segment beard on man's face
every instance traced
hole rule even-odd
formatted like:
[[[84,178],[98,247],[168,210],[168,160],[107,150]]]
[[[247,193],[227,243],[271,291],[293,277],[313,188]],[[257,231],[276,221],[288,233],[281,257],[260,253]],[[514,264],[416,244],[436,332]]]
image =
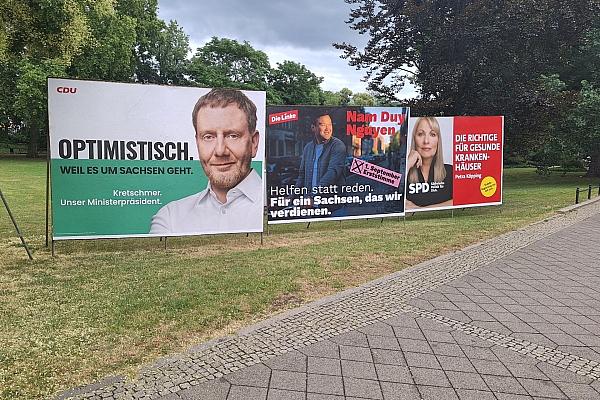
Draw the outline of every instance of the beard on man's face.
[[[251,154],[250,154],[242,159],[237,159],[235,164],[225,171],[221,171],[218,167],[208,165],[209,163],[202,162],[203,169],[212,187],[215,187],[224,190],[230,190],[236,186],[249,174],[251,167]]]

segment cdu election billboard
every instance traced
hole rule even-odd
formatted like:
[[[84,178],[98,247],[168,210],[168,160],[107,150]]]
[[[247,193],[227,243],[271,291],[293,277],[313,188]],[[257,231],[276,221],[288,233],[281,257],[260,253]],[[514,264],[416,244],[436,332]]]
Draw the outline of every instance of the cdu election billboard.
[[[48,97],[53,229],[53,239],[75,239],[168,236],[245,232],[262,232],[264,203],[265,93],[230,89],[212,89],[101,82],[49,78],[48,83]]]

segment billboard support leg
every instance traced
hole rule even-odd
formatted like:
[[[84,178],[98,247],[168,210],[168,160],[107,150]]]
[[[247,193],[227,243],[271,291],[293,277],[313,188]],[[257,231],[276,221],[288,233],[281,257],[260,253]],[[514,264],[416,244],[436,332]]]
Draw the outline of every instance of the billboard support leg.
[[[380,223],[383,224],[384,219],[382,216]]]
[[[33,260],[29,247],[28,247],[26,242],[21,233],[15,219],[14,218],[11,212],[7,202],[1,190],[0,191],[0,197],[2,200],[11,220],[22,243],[25,249],[30,260]]]
[[[260,240],[261,246],[262,246],[264,242],[263,241],[263,232],[261,232],[260,235]]]
[[[51,244],[51,256],[54,257],[55,257],[55,243],[54,239],[52,239]]]
[[[49,189],[50,171],[50,159],[49,161],[50,150],[48,142],[50,141],[47,137],[47,157],[46,180],[46,210],[45,233],[45,247],[47,248],[49,244],[49,193],[50,187]]]
[[[454,210],[451,210],[451,217],[454,218]]]
[[[310,226],[310,223],[309,221],[306,227],[307,230]]]
[[[167,237],[164,237],[164,250],[167,251]]]

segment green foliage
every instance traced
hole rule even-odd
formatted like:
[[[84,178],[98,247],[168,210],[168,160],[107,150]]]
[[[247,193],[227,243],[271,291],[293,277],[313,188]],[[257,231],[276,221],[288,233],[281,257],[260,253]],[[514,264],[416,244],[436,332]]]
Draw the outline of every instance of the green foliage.
[[[535,155],[546,163],[551,161],[572,160],[575,155],[567,128],[562,137],[556,133],[566,128],[561,121],[573,104],[573,91],[581,90],[581,80],[598,81],[600,68],[600,3],[595,0],[570,1],[564,0],[521,0],[464,2],[460,1],[345,0],[354,7],[350,15],[349,25],[359,33],[369,35],[369,40],[363,50],[349,43],[336,44],[351,65],[365,69],[370,89],[390,99],[394,99],[408,79],[418,86],[422,97],[413,103],[416,115],[505,115],[505,152],[512,157],[523,156],[530,158]],[[540,81],[555,75],[556,81],[540,85]],[[564,87],[551,86],[561,81]]]
[[[157,17],[157,0],[65,0],[19,1],[0,1],[0,134],[5,138],[26,140],[29,145],[28,154],[33,157],[37,155],[42,135],[46,133],[47,99],[46,78],[50,76],[119,81],[132,81],[187,85],[186,72],[190,40],[174,20],[167,24]]]
[[[27,124],[32,125],[39,124],[40,121],[44,119],[47,108],[46,96],[47,90],[47,77],[52,76],[59,77],[64,75],[65,65],[59,60],[55,60],[47,59],[39,62],[29,59],[23,59],[18,66],[18,78],[16,82],[16,93],[14,105],[15,115]]]
[[[347,88],[342,88],[338,93],[340,97],[340,106],[345,106],[350,104],[352,97],[353,94],[351,90]]]
[[[571,116],[575,95],[559,77],[558,74],[542,75],[538,79],[535,95],[531,97],[532,101],[530,105],[532,112],[530,118],[529,131],[532,137],[530,141],[532,150],[530,156],[540,174],[549,174],[551,166],[581,166],[581,156],[580,147],[575,138],[578,133],[571,122]]]
[[[337,92],[325,91],[321,93],[321,105],[344,106],[365,106],[369,107],[387,103],[386,101],[379,98],[370,93],[364,92],[353,93],[349,88],[343,88]]]
[[[118,15],[114,8],[105,2],[95,2],[88,9],[87,18],[91,35],[89,39],[82,48],[81,54],[74,58],[68,70],[69,76],[71,77],[117,81],[126,81],[130,79],[134,72],[135,61],[131,50],[136,44],[136,21],[131,17]]]
[[[323,105],[336,106],[347,105],[350,101],[352,94],[351,90],[347,88],[344,88],[337,92],[327,91],[321,92],[320,100],[320,104]]]
[[[204,87],[228,87],[251,90],[266,90],[268,104],[321,104],[323,95],[320,85],[323,79],[310,71],[303,65],[290,61],[284,61],[272,69],[268,57],[264,52],[253,48],[250,43],[245,41],[241,43],[232,39],[214,37],[198,50],[190,61],[187,71],[188,76],[193,84]]]
[[[208,43],[199,48],[191,60],[188,69],[188,73],[192,82],[198,86],[207,87],[227,87],[256,90],[265,90],[267,86],[267,81],[270,70],[270,65],[266,53],[255,49],[247,42],[240,43],[232,39],[213,37]]]
[[[0,63],[0,123],[1,131],[6,133],[7,135],[9,130],[15,130],[13,119],[14,117],[14,104],[13,100],[15,88],[15,82],[17,78],[17,67],[14,61],[2,60]]]
[[[46,0],[44,1],[3,1],[0,7],[2,14],[3,35],[6,47],[5,59],[15,57],[28,57],[36,60],[61,58],[63,61],[67,61],[79,52],[83,43],[89,38],[89,32],[80,0]]]
[[[136,82],[147,83],[188,85],[184,75],[187,64],[187,56],[189,52],[189,38],[175,20],[167,24],[158,17],[158,0],[116,0],[115,9],[118,15],[129,17],[135,22],[135,42],[130,48],[133,66],[133,76],[128,77]]]
[[[339,94],[339,92],[334,92],[326,90],[321,92],[320,100],[320,104],[323,105],[332,106],[336,106],[340,104],[341,102],[341,98]]]
[[[598,162],[600,158],[600,133],[598,129],[600,122],[600,91],[587,81],[582,81],[580,91],[569,90],[566,83],[561,80],[558,75],[554,74],[549,76],[542,75],[539,80],[539,87],[540,97],[545,102],[537,107],[539,114],[535,116],[539,121],[540,131],[536,137],[539,141],[532,152],[532,158],[540,174],[549,174],[551,166],[561,166],[567,168],[580,168],[589,163],[588,173],[593,176],[600,176]]]
[[[190,50],[189,45],[189,38],[175,20],[170,22],[161,31],[159,35],[156,57],[159,67],[160,83],[166,84],[185,85],[189,84],[186,75],[189,62],[187,57]]]
[[[119,15],[130,17],[135,21],[135,26],[136,40],[135,45],[130,50],[135,65],[134,70],[134,77],[135,81],[143,83],[160,83],[157,69],[156,54],[156,48],[159,38],[159,34],[164,24],[157,16],[158,4],[158,0],[116,0],[114,8]]]
[[[381,104],[378,98],[376,98],[373,94],[366,92],[361,92],[353,93],[349,88],[343,88],[337,92],[326,91],[321,93],[321,104],[325,105],[346,106],[375,106]]]
[[[584,35],[579,46],[572,47],[567,60],[565,60],[566,66],[564,70],[560,75],[569,87],[580,89],[582,80],[585,80],[596,86],[600,86],[600,27],[600,23],[596,21]]]
[[[47,0],[42,2],[22,2],[14,1],[2,2],[1,7],[5,49],[0,65],[2,92],[0,126],[7,136],[24,136],[29,143],[28,156],[37,156],[41,133],[46,129],[46,117],[47,99],[46,79],[48,75],[64,76],[65,68],[76,55],[80,54],[83,45],[90,36],[83,9],[77,0]]]
[[[271,88],[276,94],[281,104],[297,104],[316,105],[320,104],[322,91],[320,85],[324,78],[317,76],[303,65],[292,61],[284,61],[281,63],[277,63],[277,67],[271,71],[269,78]]]
[[[7,25],[4,20],[5,16],[5,6],[3,2],[0,6],[0,62],[5,62],[8,57],[8,38]]]
[[[582,83],[582,88],[577,99],[575,108],[571,119],[575,128],[578,133],[575,138],[580,147],[581,153],[589,158],[589,164],[588,175],[600,178],[600,88],[595,87],[585,80]]]
[[[350,17],[351,27],[361,33],[369,33],[370,39],[363,51],[347,43],[337,44],[352,65],[366,69],[370,88],[394,98],[408,77],[420,87],[423,98],[427,100],[449,99],[447,112],[457,114],[497,110],[499,106],[506,105],[512,95],[522,90],[523,86],[542,73],[561,72],[572,47],[580,45],[587,29],[596,21],[600,5],[594,0],[572,2],[561,0],[516,0],[500,2],[485,1],[475,2],[453,1],[418,2],[355,0],[346,0],[355,6]]]
[[[583,136],[580,138],[586,142],[597,142],[600,138],[600,89],[595,87],[590,83],[584,80],[582,83],[582,88],[577,99],[576,105],[573,118],[577,129],[581,131]]]
[[[352,95],[352,99],[350,103],[351,105],[358,106],[376,106],[377,102],[376,98],[369,93],[365,92],[358,92],[360,93],[355,93]]]
[[[10,135],[25,135],[29,143],[28,156],[37,156],[41,133],[46,129],[47,101],[46,76],[63,76],[66,68],[74,57],[81,53],[81,49],[90,36],[83,6],[78,0],[47,0],[42,2],[21,2],[15,1],[3,2],[1,6],[5,48],[3,59],[0,63],[0,71],[4,75],[0,79],[2,86],[1,91],[3,95],[0,123],[3,131]]]
[[[28,59],[23,59],[18,66],[18,78],[16,82],[16,92],[14,98],[14,111],[15,115],[23,124],[26,132],[28,132],[29,144],[28,156],[32,157],[36,157],[41,137],[41,131],[47,131],[46,117],[47,113],[47,77],[52,76],[57,77],[64,76],[65,66],[61,60],[52,59],[48,59],[38,62]]]

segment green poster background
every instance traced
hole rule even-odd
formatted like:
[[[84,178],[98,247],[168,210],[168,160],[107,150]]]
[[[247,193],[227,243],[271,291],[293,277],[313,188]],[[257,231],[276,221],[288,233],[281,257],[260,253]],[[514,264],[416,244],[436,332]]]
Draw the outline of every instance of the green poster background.
[[[184,161],[144,161],[51,159],[52,185],[53,235],[57,240],[61,238],[127,236],[148,234],[152,217],[161,207],[170,202],[204,190],[207,185],[207,179],[198,160]],[[91,205],[96,198],[102,201],[134,199],[140,201],[161,202],[159,204]],[[134,191],[139,190],[160,192],[160,194],[117,196],[114,190],[125,191]],[[122,168],[135,168],[151,169],[157,173],[124,174]],[[252,161],[252,167],[262,176],[262,161]]]

